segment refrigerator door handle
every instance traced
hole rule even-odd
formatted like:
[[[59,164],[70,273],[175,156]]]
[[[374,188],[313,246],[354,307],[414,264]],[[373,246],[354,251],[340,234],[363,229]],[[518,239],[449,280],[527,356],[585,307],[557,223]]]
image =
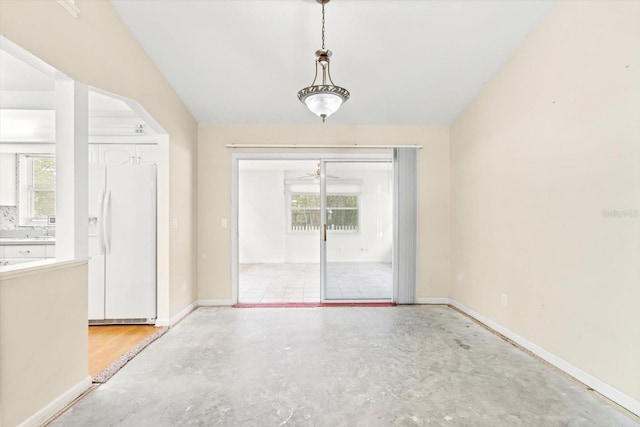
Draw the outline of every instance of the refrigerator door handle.
[[[102,256],[105,252],[105,242],[104,229],[103,229],[105,221],[104,214],[105,195],[104,189],[100,195],[99,210],[100,214],[98,215],[96,228],[97,227],[98,242],[100,254]]]
[[[111,251],[111,235],[110,204],[111,192],[109,188],[106,192],[103,208],[103,229],[105,252],[108,255]]]

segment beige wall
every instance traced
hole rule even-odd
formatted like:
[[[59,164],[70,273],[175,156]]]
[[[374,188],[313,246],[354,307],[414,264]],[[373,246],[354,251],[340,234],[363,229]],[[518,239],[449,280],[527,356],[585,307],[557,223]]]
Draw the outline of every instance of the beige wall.
[[[159,196],[160,224],[159,241],[166,244],[160,248],[159,266],[160,317],[167,317],[176,313],[196,299],[195,273],[196,269],[195,245],[197,124],[191,115],[108,1],[75,0],[80,12],[78,18],[74,18],[54,0],[1,0],[0,5],[0,30],[2,35],[74,79],[95,87],[138,101],[163,127],[169,135],[169,166],[160,169],[159,187],[162,192]],[[177,220],[178,228],[170,228],[170,221],[173,217]]]
[[[451,297],[636,399],[640,399],[640,187],[640,1],[562,1],[456,120],[451,128],[452,284]],[[501,294],[507,295],[507,306],[501,305]]]
[[[425,147],[418,152],[419,180],[419,240],[418,297],[446,297],[449,286],[449,136],[448,128],[409,127],[340,126],[326,125],[309,126],[278,125],[231,125],[199,124],[198,144],[198,255],[200,259],[198,267],[198,298],[224,300],[231,298],[231,239],[230,228],[221,228],[221,219],[231,220],[231,153],[245,153],[249,150],[236,150],[225,148],[225,144],[233,143],[244,144],[419,144]],[[252,150],[256,152],[273,153],[277,150]],[[307,150],[315,153],[321,150]]]
[[[70,262],[65,264],[38,268],[28,272],[22,271],[0,273],[0,425],[15,426],[26,420],[70,390],[84,382],[85,388],[89,386],[87,340],[87,262]]]

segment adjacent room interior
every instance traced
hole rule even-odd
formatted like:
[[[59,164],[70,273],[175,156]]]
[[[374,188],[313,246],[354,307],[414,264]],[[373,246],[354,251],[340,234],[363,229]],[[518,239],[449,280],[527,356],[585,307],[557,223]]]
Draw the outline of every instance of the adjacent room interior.
[[[328,301],[391,301],[393,294],[392,256],[393,244],[392,234],[393,166],[391,159],[374,161],[341,160],[329,162],[314,160],[239,160],[238,177],[238,303],[317,303]],[[321,242],[326,238],[326,254],[321,257]],[[325,178],[321,184],[321,167],[325,168]],[[321,209],[325,209],[326,218],[322,218]]]
[[[89,373],[94,378],[158,330],[153,326],[157,317],[156,268],[157,166],[166,163],[166,136],[156,122],[138,103],[96,88],[87,88],[84,116],[87,121],[87,206],[88,273]],[[0,147],[1,170],[0,207],[0,265],[8,271],[26,271],[30,268],[48,265],[56,260],[56,223],[56,207],[62,211],[61,201],[70,197],[67,186],[57,185],[57,175],[65,172],[56,169],[58,163],[64,164],[67,147],[61,148],[62,156],[57,155],[58,142],[67,140],[63,122],[65,117],[78,118],[74,105],[65,103],[69,78],[3,39],[4,50],[0,50],[0,68],[2,96]]]

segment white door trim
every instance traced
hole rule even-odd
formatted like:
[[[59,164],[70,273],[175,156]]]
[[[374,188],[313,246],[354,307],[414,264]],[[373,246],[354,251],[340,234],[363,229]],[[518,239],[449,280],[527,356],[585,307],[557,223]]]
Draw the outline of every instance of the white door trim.
[[[327,160],[352,160],[356,161],[379,160],[391,160],[393,157],[391,153],[293,153],[275,153],[232,153],[231,178],[231,285],[231,299],[233,304],[238,303],[238,297],[239,285],[238,281],[239,245],[238,225],[239,217],[239,161],[244,160],[316,160],[320,161]]]

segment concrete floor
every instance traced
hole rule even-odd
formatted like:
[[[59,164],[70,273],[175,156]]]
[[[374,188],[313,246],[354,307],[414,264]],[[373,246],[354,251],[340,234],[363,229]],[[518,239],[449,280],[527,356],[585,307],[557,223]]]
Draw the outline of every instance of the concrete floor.
[[[450,308],[439,306],[401,306],[384,308],[345,307],[335,308],[240,309],[224,308],[200,308],[141,353],[105,384],[94,391],[54,422],[52,426],[182,426],[186,425],[257,426],[537,426],[637,426],[639,420],[631,418],[592,391],[502,340]]]
[[[261,263],[259,264],[240,264],[238,280],[239,284],[239,303],[277,303],[300,302],[320,302],[320,267],[318,263]],[[374,262],[346,262],[342,263],[332,262],[327,265],[327,300],[392,300],[392,268],[391,263]]]

